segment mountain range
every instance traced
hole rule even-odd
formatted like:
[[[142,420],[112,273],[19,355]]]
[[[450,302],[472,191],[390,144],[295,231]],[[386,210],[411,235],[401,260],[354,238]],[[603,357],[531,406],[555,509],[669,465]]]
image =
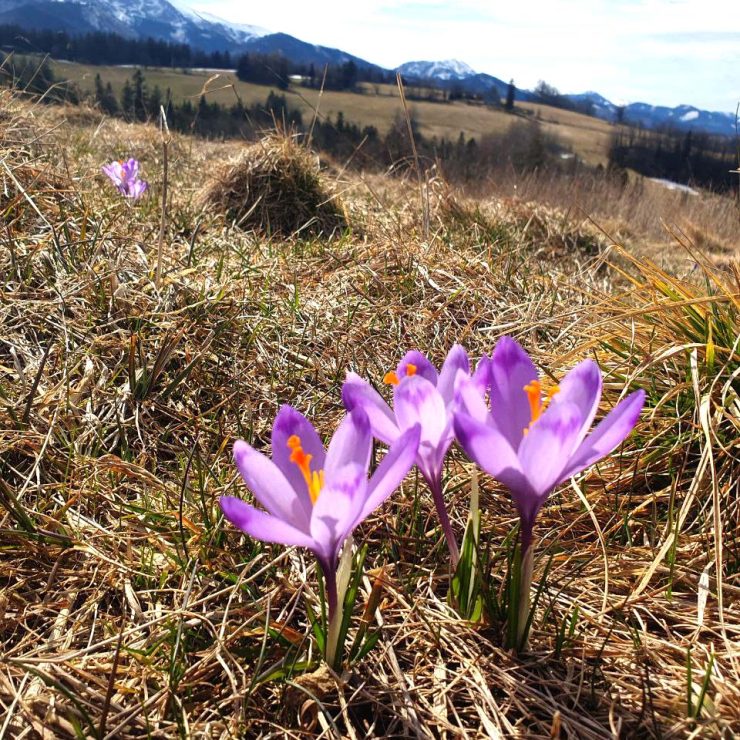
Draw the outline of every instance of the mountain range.
[[[379,66],[338,49],[311,44],[284,33],[274,33],[256,26],[236,24],[188,8],[181,1],[155,0],[0,0],[0,24],[11,24],[26,28],[59,30],[75,35],[98,31],[115,33],[130,38],[154,38],[188,45],[207,52],[220,51],[266,53],[279,53],[300,64],[313,64],[320,69],[324,64],[337,65],[352,61],[360,69],[381,69]],[[626,122],[650,128],[669,125],[680,130],[695,130],[724,135],[735,135],[735,115],[730,113],[710,112],[687,105],[674,107],[654,106],[642,102],[618,106],[597,93],[593,91],[563,96],[580,109],[586,109],[594,116],[611,121],[620,118]],[[484,99],[500,99],[506,96],[508,83],[489,74],[477,72],[463,61],[409,61],[396,69],[410,83],[432,83],[437,87],[480,95]],[[539,97],[532,91],[517,89],[516,99],[520,101],[536,101]]]

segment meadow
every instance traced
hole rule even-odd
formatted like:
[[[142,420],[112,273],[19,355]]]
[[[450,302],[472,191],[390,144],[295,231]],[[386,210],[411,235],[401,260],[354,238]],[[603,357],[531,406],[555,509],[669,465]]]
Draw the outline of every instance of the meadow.
[[[319,100],[316,90],[293,85],[285,93],[290,109],[300,110],[305,120],[310,120],[318,108],[320,114],[334,120],[340,111],[347,121],[363,126],[372,125],[384,134],[403,111],[396,85],[360,83],[361,93],[325,90]],[[221,70],[206,71],[147,68],[143,71],[150,86],[158,85],[162,91],[169,89],[175,101],[189,99],[195,104],[204,92],[209,101],[231,106],[239,97],[245,105],[262,104],[271,90],[282,93],[279,89],[239,81],[234,74]],[[447,138],[454,142],[462,131],[466,137],[479,139],[487,134],[503,133],[511,126],[512,116],[502,110],[478,103],[459,101],[445,103],[411,99],[410,104],[421,134],[426,137]],[[606,164],[608,148],[614,127],[607,122],[578,113],[535,103],[527,103],[516,106],[522,116],[538,118],[545,133],[555,136],[590,165]],[[57,78],[77,83],[82,91],[90,93],[94,90],[95,75],[99,73],[104,82],[109,82],[118,96],[133,70],[125,67],[84,65],[75,63],[53,62],[52,67]],[[418,94],[425,95],[428,91],[419,89]],[[414,88],[409,93],[413,99]]]
[[[244,193],[245,216],[237,220],[218,207],[219,195],[239,185],[233,173],[261,151],[276,167],[315,166],[318,159],[294,142],[267,137],[257,148],[172,134],[166,146],[168,206],[163,220],[164,136],[157,126],[107,118],[94,109],[39,105],[2,90],[0,129],[3,229],[0,263],[0,629],[0,738],[333,737],[730,738],[740,733],[740,574],[738,471],[740,416],[740,273],[737,266],[738,204],[719,196],[686,197],[645,183],[617,184],[509,174],[474,191],[455,191],[439,176],[361,174],[323,159],[316,177],[345,226],[330,233],[297,227],[278,234],[278,220],[289,216],[279,189]],[[438,367],[455,341],[480,358],[505,334],[517,338],[547,377],[557,380],[584,357],[597,361],[605,381],[598,419],[635,388],[647,393],[639,424],[616,453],[560,486],[540,513],[532,592],[536,594],[528,652],[507,648],[501,612],[462,616],[454,598],[449,556],[428,489],[416,472],[354,534],[368,549],[348,637],[370,629],[378,641],[367,654],[335,671],[326,667],[306,610],[321,605],[316,563],[307,550],[259,543],[224,521],[219,496],[251,497],[231,460],[236,438],[267,450],[272,420],[286,402],[307,415],[327,440],[342,414],[341,386],[349,369],[383,387],[382,379],[408,349],[421,348]],[[445,462],[444,495],[456,537],[463,538],[474,488],[480,500],[480,584],[494,607],[506,599],[517,517],[507,489],[482,473],[455,446]],[[140,160],[150,191],[138,202],[124,200],[100,172],[103,163],[131,156]],[[460,107],[415,103],[423,130],[447,125],[431,112]],[[464,125],[486,127],[505,114],[482,109]],[[321,110],[344,106],[343,94],[326,93]],[[376,112],[386,96],[352,96]],[[206,77],[186,77],[195,96]]]

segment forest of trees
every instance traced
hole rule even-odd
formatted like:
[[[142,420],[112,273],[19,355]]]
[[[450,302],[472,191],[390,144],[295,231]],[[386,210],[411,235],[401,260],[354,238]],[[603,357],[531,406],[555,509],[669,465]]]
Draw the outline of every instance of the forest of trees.
[[[230,69],[235,66],[235,61],[228,51],[208,53],[193,49],[187,45],[148,38],[143,40],[131,39],[112,33],[97,32],[72,36],[62,31],[23,29],[13,25],[0,25],[0,48],[6,51],[12,50],[21,53],[36,53],[49,54],[52,58],[96,65],[117,65],[130,64],[179,68],[196,67],[207,67]]]
[[[248,53],[239,57],[236,66],[236,73],[239,80],[252,83],[274,85],[283,90],[287,89],[291,79],[299,78],[300,85],[316,88],[323,86],[327,90],[359,90],[357,86],[359,82],[384,83],[395,82],[395,76],[377,68],[358,67],[354,61],[350,60],[340,65],[329,65],[317,69],[314,64],[297,64],[278,54],[258,54]]]
[[[632,169],[646,176],[666,179],[678,182],[691,184],[717,191],[737,190],[738,178],[729,171],[737,168],[737,151],[732,139],[688,132],[665,131],[659,132],[631,128],[614,135],[609,150],[609,162],[611,167]]]
[[[594,104],[588,100],[575,101],[560,93],[558,89],[544,81],[541,80],[533,91],[536,96],[538,102],[554,107],[577,112],[592,116],[594,115]]]

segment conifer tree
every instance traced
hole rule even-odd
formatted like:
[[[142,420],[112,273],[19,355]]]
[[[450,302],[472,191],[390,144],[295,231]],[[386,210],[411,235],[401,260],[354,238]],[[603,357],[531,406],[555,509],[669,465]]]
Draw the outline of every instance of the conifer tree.
[[[122,89],[121,96],[121,103],[120,107],[125,117],[130,118],[134,113],[134,90],[129,80],[126,80]]]
[[[511,79],[508,86],[507,91],[505,105],[505,110],[509,111],[513,111],[514,107],[514,103],[516,94],[516,88],[513,79]]]

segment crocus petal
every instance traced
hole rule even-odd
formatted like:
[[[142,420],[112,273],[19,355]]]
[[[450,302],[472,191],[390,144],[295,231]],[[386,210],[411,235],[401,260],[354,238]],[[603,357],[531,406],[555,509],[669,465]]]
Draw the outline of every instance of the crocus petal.
[[[423,377],[415,376],[406,379],[394,389],[394,409],[399,428],[404,431],[419,423],[421,427],[421,436],[417,458],[422,473],[428,478],[436,477],[440,472],[443,459],[453,439],[451,420],[442,397],[435,386]]]
[[[114,185],[120,189],[123,183],[123,175],[120,163],[116,162],[113,162],[108,165],[106,165],[101,168],[103,173],[111,180]]]
[[[479,361],[471,377],[476,386],[483,395],[488,392],[490,388],[492,380],[492,358],[484,355]]]
[[[122,169],[127,179],[132,180],[136,179],[138,177],[139,169],[139,163],[135,158],[131,158],[122,165]]]
[[[311,423],[299,412],[289,405],[284,405],[280,409],[273,423],[272,438],[272,459],[296,491],[301,493],[310,506],[310,499],[305,479],[298,466],[290,460],[292,451],[288,444],[288,439],[294,435],[299,438],[304,452],[312,456],[310,467],[311,471],[318,471],[324,469],[325,463],[325,453],[322,442]]]
[[[562,403],[551,409],[533,424],[521,444],[518,452],[521,468],[534,492],[539,496],[547,496],[562,478],[562,474],[575,448],[582,424],[581,410],[574,403]]]
[[[390,444],[397,439],[400,433],[396,420],[390,408],[380,395],[368,382],[352,372],[348,372],[342,388],[342,398],[346,409],[351,412],[356,408],[361,407],[368,416],[373,434],[383,443]]]
[[[105,165],[101,167],[102,172],[107,176],[113,180],[120,180],[119,174],[116,170],[115,163],[110,163],[112,164]]]
[[[436,386],[438,381],[438,374],[436,369],[423,353],[417,350],[411,350],[404,355],[397,367],[396,372],[399,379],[402,380],[407,377],[421,376]],[[415,369],[413,375],[409,376],[407,372],[408,365],[413,365]]]
[[[234,443],[234,458],[238,469],[244,481],[262,506],[272,515],[279,518],[294,527],[307,531],[312,508],[305,482],[302,489],[295,490],[281,470],[268,458],[240,439]]]
[[[324,471],[328,486],[336,471],[349,464],[354,464],[367,471],[369,464],[372,445],[372,436],[368,417],[362,407],[358,407],[345,416],[332,438],[327,453]]]
[[[491,476],[508,487],[511,491],[522,489],[526,485],[517,455],[508,440],[495,425],[478,420],[463,412],[457,412],[454,418],[454,430],[460,445],[469,457]]]
[[[446,358],[439,373],[439,378],[437,382],[437,388],[445,403],[448,407],[453,400],[455,382],[458,372],[470,373],[470,362],[466,351],[461,345],[455,344],[451,349]]]
[[[129,193],[130,197],[134,199],[138,199],[145,193],[148,188],[148,183],[142,180],[138,180],[130,186]]]
[[[362,509],[356,521],[355,526],[381,505],[399,486],[413,465],[415,460],[420,440],[421,430],[420,425],[415,425],[403,433],[391,447],[370,479],[366,498]]]
[[[455,384],[455,401],[453,409],[456,413],[462,412],[470,416],[481,423],[485,423],[490,417],[485,398],[479,384],[462,371],[459,371]]]
[[[527,395],[524,390],[525,386],[538,378],[537,370],[528,355],[518,343],[507,335],[498,340],[494,350],[491,367],[491,407],[495,416],[498,426],[513,448],[517,449],[523,437],[524,431],[529,426],[531,419],[531,412]]]
[[[617,404],[583,441],[569,462],[561,477],[561,482],[576,474],[612,452],[629,434],[637,423],[644,404],[645,393],[642,389],[634,392]]]
[[[259,510],[235,497],[223,496],[218,500],[226,517],[234,526],[253,537],[262,541],[282,544],[290,546],[300,546],[315,550],[315,544],[312,538],[284,521]]]
[[[559,384],[559,392],[553,396],[550,407],[544,414],[547,415],[551,409],[562,403],[573,403],[579,408],[583,421],[577,440],[576,446],[583,440],[590,428],[598,408],[602,389],[602,379],[600,369],[595,361],[588,359],[581,362],[568,372]]]
[[[311,535],[323,554],[329,561],[334,562],[342,544],[354,527],[363,504],[367,487],[366,469],[356,465],[347,465],[343,469],[335,471],[331,481],[327,481],[314,506],[311,522]]]

